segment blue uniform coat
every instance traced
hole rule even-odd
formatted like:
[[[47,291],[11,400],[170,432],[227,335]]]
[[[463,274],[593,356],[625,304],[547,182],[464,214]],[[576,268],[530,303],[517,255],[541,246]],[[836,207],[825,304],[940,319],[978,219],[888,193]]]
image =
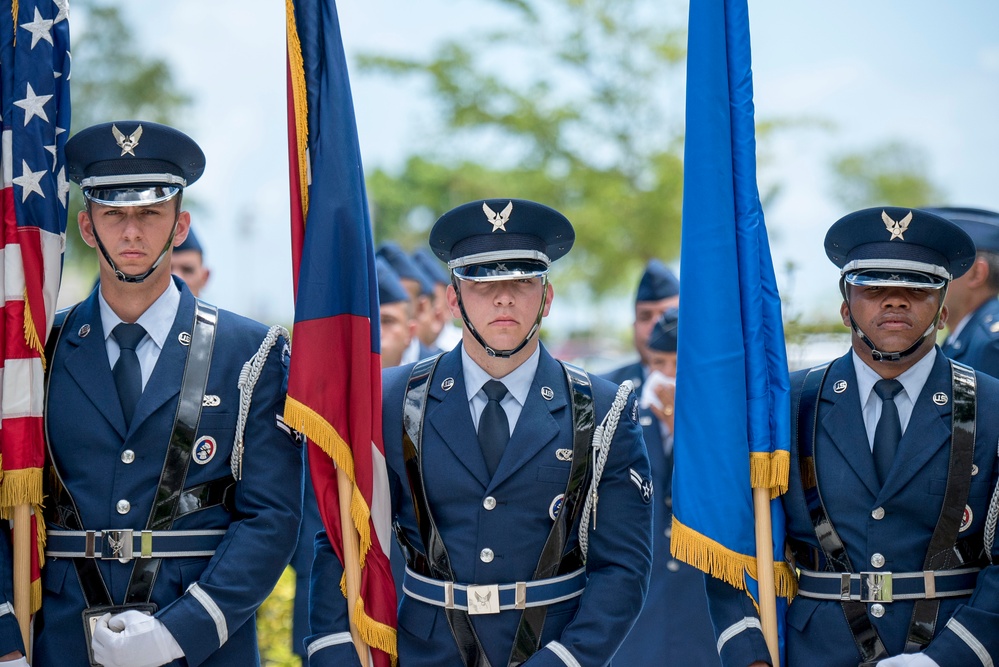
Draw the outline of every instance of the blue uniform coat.
[[[236,484],[231,513],[219,505],[180,517],[173,525],[174,530],[227,530],[213,557],[164,558],[153,588],[151,600],[159,606],[157,614],[187,655],[172,665],[251,665],[259,662],[253,613],[273,587],[295,548],[302,502],[302,452],[289,431],[276,421],[283,412],[288,362],[286,341],[281,337],[271,350],[255,389],[245,431],[242,480]],[[144,529],[153,503],[175,414],[188,349],[177,338],[192,328],[196,299],[178,279],[181,299],[176,320],[136,408],[131,427],[126,428],[107,355],[96,290],[68,317],[51,368],[47,421],[54,464],[75,501],[85,529]],[[218,451],[204,465],[192,460],[184,488],[221,478],[232,479],[230,464],[239,405],[238,379],[242,367],[257,351],[268,330],[262,325],[226,311],[220,311],[206,394],[219,396],[219,406],[203,408],[196,437],[212,436]],[[88,665],[81,613],[85,605],[72,559],[49,558],[42,572],[44,604],[35,624],[34,667]],[[115,605],[123,601],[133,563],[97,560]],[[123,515],[115,508],[119,500],[127,500],[131,507]],[[9,581],[11,562],[6,557],[1,564]],[[134,461],[126,464],[125,450],[134,451]]]
[[[562,366],[542,348],[538,369],[527,401],[494,476],[489,478],[469,409],[459,347],[442,355],[430,386],[423,432],[424,479],[429,501],[459,583],[491,584],[530,581],[553,522],[549,514],[553,502],[565,489],[571,462],[558,460],[556,450],[572,447],[573,432],[568,384]],[[597,529],[589,532],[588,582],[583,596],[549,606],[540,646],[557,640],[582,667],[606,666],[639,613],[645,597],[651,561],[651,507],[630,477],[631,469],[648,481],[649,465],[635,413],[636,401],[632,394],[621,417],[599,489]],[[401,667],[439,667],[462,664],[443,609],[405,596],[400,604],[398,630]],[[412,543],[421,545],[402,455],[402,400],[412,366],[385,370],[383,428],[394,514]],[[325,592],[313,590],[312,630],[320,635],[344,631],[342,595],[329,595],[339,583],[339,570],[329,546],[319,544],[313,575]],[[507,611],[492,615],[471,617],[492,666],[506,666],[521,612]],[[592,381],[598,423],[609,409],[617,387],[595,376]],[[525,664],[539,667],[568,665],[552,650],[543,648]],[[339,665],[343,654],[322,649],[312,655],[310,665]],[[496,553],[490,563],[479,557],[485,547]],[[572,527],[567,550],[577,545],[576,526]],[[542,399],[542,386],[555,392],[551,400]],[[494,509],[484,501],[489,496],[496,500]],[[454,379],[447,390],[444,379]]]
[[[660,423],[650,409],[642,408],[640,412],[640,421],[649,455],[655,491],[653,538],[653,563],[648,596],[641,614],[616,655],[615,665],[683,665],[689,667],[716,667],[720,665],[708,610],[703,578],[699,570],[673,558],[670,552],[672,505],[671,493],[673,466],[672,448],[667,454],[663,444]],[[606,374],[607,379],[617,384],[631,379],[639,393],[645,378],[644,368],[639,361]]]
[[[920,572],[941,507],[947,477],[951,435],[951,399],[941,406],[931,398],[939,392],[952,397],[950,364],[944,355],[938,354],[928,380],[916,402],[885,485],[880,490],[863,420],[852,358],[849,353],[832,364],[822,389],[815,447],[817,476],[828,515],[845,545],[855,571]],[[999,567],[990,566],[983,569],[972,597],[941,599],[935,635],[925,652],[942,667],[965,667],[982,663],[959,633],[966,631],[995,660],[999,659]],[[798,597],[793,600],[787,614],[787,664],[791,667],[811,665],[855,667],[860,658],[839,602]],[[999,421],[993,415],[999,396],[999,381],[976,372],[978,386],[974,473],[968,503],[974,521],[960,535],[961,539],[981,532],[997,477],[996,444],[999,440]],[[709,605],[717,634],[757,615],[748,597],[719,580],[708,578]],[[868,614],[891,656],[903,651],[914,602],[897,600],[885,605],[886,613],[880,619]],[[818,543],[804,503],[800,476],[792,473],[784,501],[789,536],[818,549]],[[756,660],[770,662],[760,631],[748,628],[729,639],[722,650],[723,665],[744,667]],[[881,569],[870,564],[875,554],[883,555],[886,561]],[[801,370],[791,378],[791,386],[800,392]],[[833,385],[845,380],[846,390],[836,394]],[[793,455],[791,470],[797,470],[797,459]]]
[[[955,360],[994,377],[999,377],[999,300],[993,298],[984,303],[974,312],[956,340],[951,344],[942,346],[943,353]]]

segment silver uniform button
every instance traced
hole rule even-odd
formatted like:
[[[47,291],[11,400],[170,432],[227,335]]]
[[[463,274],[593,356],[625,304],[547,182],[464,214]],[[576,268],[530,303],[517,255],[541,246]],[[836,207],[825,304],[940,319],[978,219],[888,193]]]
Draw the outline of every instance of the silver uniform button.
[[[879,507],[872,511],[871,516],[876,520],[882,520],[885,515],[885,511],[883,507]]]
[[[135,457],[134,450],[127,449],[122,452],[121,457],[121,461],[126,464],[130,464],[134,461]]]
[[[130,502],[124,499],[117,501],[116,508],[117,512],[122,515],[127,514],[130,510]]]
[[[885,557],[879,553],[875,553],[871,558],[871,565],[878,568],[884,566],[885,562]]]
[[[483,507],[487,510],[492,510],[496,507],[497,503],[496,498],[489,496],[484,499],[483,503]]]
[[[480,551],[480,560],[485,563],[489,563],[493,561],[494,557],[494,551],[488,548],[485,548]]]
[[[873,616],[879,618],[883,617],[885,613],[886,609],[881,603],[876,603],[871,606],[870,611]]]
[[[677,572],[680,570],[680,566],[679,562],[671,558],[667,563],[667,569],[671,572]]]

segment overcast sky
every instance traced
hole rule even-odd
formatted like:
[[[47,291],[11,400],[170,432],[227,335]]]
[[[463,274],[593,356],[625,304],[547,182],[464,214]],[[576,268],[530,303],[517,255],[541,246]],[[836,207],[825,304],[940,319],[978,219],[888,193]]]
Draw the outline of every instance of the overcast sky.
[[[836,152],[899,139],[923,149],[932,157],[932,177],[947,192],[949,203],[999,209],[999,188],[995,186],[999,131],[993,117],[999,107],[999,4],[992,0],[963,0],[947,3],[924,0],[843,0],[833,3],[770,1],[750,2],[757,118],[812,116],[833,122],[835,132],[799,131],[788,133],[774,147],[778,158],[771,176],[783,184],[783,195],[765,212],[782,290],[796,311],[810,315],[836,312],[836,272],[821,249],[825,229],[844,212],[829,194],[828,160]],[[290,323],[293,316],[289,250],[285,124],[285,31],[283,2],[172,0],[168,2],[126,3],[143,47],[167,59],[196,101],[183,127],[199,141],[209,158],[205,175],[191,190],[204,207],[194,222],[214,273],[205,296],[219,305],[268,322]],[[345,0],[338,3],[348,58],[359,51],[424,52],[435,38],[496,18],[493,4],[484,0]],[[400,93],[396,83],[356,74],[350,65],[362,155],[366,168],[398,165],[430,107],[425,99]],[[791,259],[801,268],[793,282],[786,279],[782,267]]]

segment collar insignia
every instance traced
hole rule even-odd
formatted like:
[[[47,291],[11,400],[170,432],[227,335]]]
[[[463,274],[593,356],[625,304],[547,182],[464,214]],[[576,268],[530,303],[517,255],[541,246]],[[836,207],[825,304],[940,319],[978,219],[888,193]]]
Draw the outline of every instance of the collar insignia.
[[[135,156],[134,150],[138,143],[143,131],[142,125],[138,126],[134,133],[126,137],[115,125],[112,125],[112,132],[118,145],[122,149],[121,156],[128,154]]]
[[[912,219],[912,213],[911,211],[899,221],[894,221],[884,210],[882,213],[882,219],[887,229],[891,234],[889,241],[893,240],[897,238],[904,241],[903,235],[906,231]]]
[[[508,222],[513,209],[513,205],[511,200],[499,214],[495,212],[485,203],[483,203],[483,209],[488,221],[492,226],[492,233],[498,230],[507,231],[504,225]]]

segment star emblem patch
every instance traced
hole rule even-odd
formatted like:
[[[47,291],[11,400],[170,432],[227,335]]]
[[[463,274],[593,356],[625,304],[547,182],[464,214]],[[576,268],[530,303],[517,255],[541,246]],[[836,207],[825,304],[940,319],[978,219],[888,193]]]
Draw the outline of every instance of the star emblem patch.
[[[507,231],[504,225],[508,222],[513,209],[513,205],[511,200],[501,212],[497,213],[490,208],[486,203],[483,203],[483,209],[488,221],[492,226],[492,233],[498,230]]]
[[[130,135],[126,137],[115,125],[112,125],[112,133],[115,138],[117,145],[122,148],[121,157],[127,154],[135,156],[134,149],[138,144],[142,134],[143,130],[141,125]]]
[[[893,240],[897,238],[904,241],[903,235],[907,230],[913,216],[911,211],[899,221],[893,220],[884,210],[882,213],[882,219],[887,229],[891,234],[889,241]]]

